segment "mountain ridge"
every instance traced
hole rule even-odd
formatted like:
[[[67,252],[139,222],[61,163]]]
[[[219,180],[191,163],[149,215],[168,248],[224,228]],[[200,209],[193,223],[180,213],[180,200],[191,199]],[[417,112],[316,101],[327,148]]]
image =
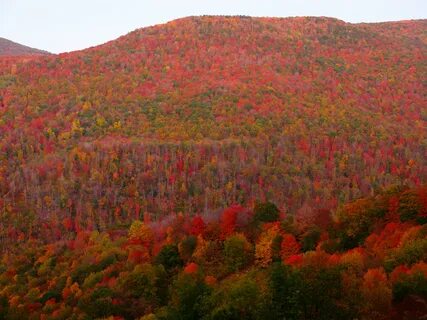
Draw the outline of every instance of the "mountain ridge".
[[[169,24],[184,23],[192,20],[215,19],[223,19],[223,20],[239,18],[239,19],[258,20],[278,20],[276,21],[285,20],[304,20],[327,21],[356,26],[382,25],[387,26],[393,25],[423,24],[427,27],[427,19],[417,19],[397,20],[374,22],[348,22],[338,18],[323,16],[299,16],[279,17],[235,15],[196,15],[194,16],[188,16],[171,20],[166,22],[137,28],[116,38],[107,41],[103,43],[76,50],[61,52],[53,54],[45,50],[38,49],[23,45],[12,40],[0,37],[0,56],[33,55],[57,55],[75,53],[103,46],[107,44],[115,41],[135,32],[142,31],[146,29],[161,27]],[[2,46],[6,46],[6,45],[14,47],[11,49],[2,49]],[[423,43],[425,43],[427,36],[424,35]]]
[[[425,29],[427,26],[427,19],[416,19],[400,20],[376,22],[359,22],[355,23],[346,21],[338,18],[323,16],[306,16],[284,17],[262,17],[239,15],[203,15],[197,16],[188,16],[171,20],[166,22],[142,27],[129,31],[129,32],[118,37],[107,41],[103,43],[77,50],[58,53],[58,55],[75,53],[87,50],[92,50],[114,42],[136,32],[141,32],[155,28],[163,28],[172,25],[193,22],[203,22],[207,20],[222,20],[224,21],[232,19],[238,19],[269,22],[286,21],[299,21],[301,22],[314,21],[318,22],[323,21],[334,22],[342,25],[355,26],[365,26],[376,25],[381,26],[404,25],[423,24]],[[423,43],[427,43],[427,37],[424,35]]]

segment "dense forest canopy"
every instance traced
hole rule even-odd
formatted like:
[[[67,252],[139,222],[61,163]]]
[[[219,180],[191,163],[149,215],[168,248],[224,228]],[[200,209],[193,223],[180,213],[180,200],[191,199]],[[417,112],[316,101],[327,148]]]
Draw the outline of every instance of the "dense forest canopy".
[[[251,209],[236,205],[220,212],[215,219],[179,214],[162,223],[150,221],[147,215],[144,220],[135,220],[125,232],[78,231],[76,237],[44,245],[36,238],[3,255],[0,261],[0,319],[140,319],[144,320],[209,319],[286,319],[305,320],[359,319],[408,320],[423,319],[426,313],[427,281],[427,186],[415,189],[393,188],[373,197],[360,199],[345,205],[331,218],[328,212],[319,213],[314,220],[282,214],[272,202],[258,203]]]

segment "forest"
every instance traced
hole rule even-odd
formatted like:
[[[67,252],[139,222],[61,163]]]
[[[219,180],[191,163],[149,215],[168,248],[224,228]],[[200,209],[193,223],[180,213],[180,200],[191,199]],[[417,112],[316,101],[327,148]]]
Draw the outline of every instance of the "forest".
[[[409,319],[420,319],[427,314],[426,220],[427,210],[427,112],[426,85],[427,20],[353,24],[328,17],[267,18],[204,16],[185,18],[137,30],[102,45],[68,53],[41,55],[1,55],[0,65],[0,319]]]
[[[214,217],[192,216],[180,213],[169,218],[167,222],[151,221],[148,215],[142,220],[134,220],[127,230],[112,230],[105,232],[80,230],[74,237],[43,245],[39,239],[33,239],[3,255],[0,266],[0,319],[289,319],[421,319],[427,312],[425,301],[427,293],[427,186],[412,189],[392,188],[369,198],[362,198],[344,205],[332,215],[326,210],[312,216],[294,216],[282,213],[272,202],[257,202],[252,209],[235,204]]]

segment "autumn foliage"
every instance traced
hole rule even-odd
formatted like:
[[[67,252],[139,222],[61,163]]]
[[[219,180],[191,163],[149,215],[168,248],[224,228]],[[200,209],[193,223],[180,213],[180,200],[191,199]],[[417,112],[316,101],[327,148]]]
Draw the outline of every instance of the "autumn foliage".
[[[321,210],[335,210],[339,204],[371,194],[390,185],[403,183],[413,187],[424,183],[427,176],[425,161],[426,148],[424,78],[425,73],[425,20],[374,24],[351,24],[329,18],[308,18],[191,17],[152,27],[136,30],[114,41],[82,51],[37,57],[0,57],[0,235],[3,247],[20,239],[41,238],[49,241],[72,237],[75,232],[89,229],[103,231],[117,225],[128,224],[148,213],[154,219],[181,212],[194,215],[213,213],[236,204],[251,205],[256,201],[275,200],[284,212],[295,213],[309,224]]]
[[[425,95],[426,20],[368,24],[351,24],[328,18],[191,17],[135,31],[103,45],[76,52],[37,57],[0,57],[0,319],[393,319],[420,319],[427,314],[427,230],[426,102]]]
[[[409,319],[417,319],[425,313],[427,274],[427,239],[425,227],[417,218],[426,208],[414,197],[413,206],[408,206],[405,197],[409,194],[423,196],[427,187],[389,191],[344,205],[331,225],[321,232],[326,235],[318,239],[313,249],[303,252],[301,243],[305,236],[307,224],[295,222],[293,234],[287,233],[288,223],[286,218],[254,225],[250,219],[235,229],[235,215],[244,212],[255,218],[255,211],[260,207],[246,208],[233,206],[223,210],[223,218],[208,223],[213,230],[215,223],[221,231],[205,239],[202,231],[194,236],[194,228],[188,227],[185,232],[175,233],[174,226],[205,225],[207,217],[174,216],[167,223],[136,220],[130,225],[127,233],[88,231],[80,231],[75,238],[43,245],[37,240],[28,241],[4,254],[0,262],[0,313],[4,319],[61,318],[80,317],[133,319],[145,316],[154,319],[175,319],[191,315],[190,319],[217,317],[232,313],[237,317],[280,319],[284,316],[295,319],[343,319],[354,317],[365,319],[400,319],[403,314]],[[351,219],[355,208],[360,219],[370,219],[369,232],[349,249],[348,234],[354,223],[346,224],[347,218]],[[393,208],[387,205],[394,199],[400,199]],[[413,213],[412,219],[405,218],[408,210]],[[390,223],[390,215],[398,217]],[[168,235],[162,228],[171,230]]]

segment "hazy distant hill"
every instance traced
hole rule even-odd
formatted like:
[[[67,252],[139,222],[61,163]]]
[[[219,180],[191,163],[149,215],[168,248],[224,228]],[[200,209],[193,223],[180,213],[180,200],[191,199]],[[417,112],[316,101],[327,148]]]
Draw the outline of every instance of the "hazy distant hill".
[[[49,52],[33,48],[13,42],[13,41],[3,38],[0,37],[0,56],[13,56],[34,55],[46,55],[50,54]]]

